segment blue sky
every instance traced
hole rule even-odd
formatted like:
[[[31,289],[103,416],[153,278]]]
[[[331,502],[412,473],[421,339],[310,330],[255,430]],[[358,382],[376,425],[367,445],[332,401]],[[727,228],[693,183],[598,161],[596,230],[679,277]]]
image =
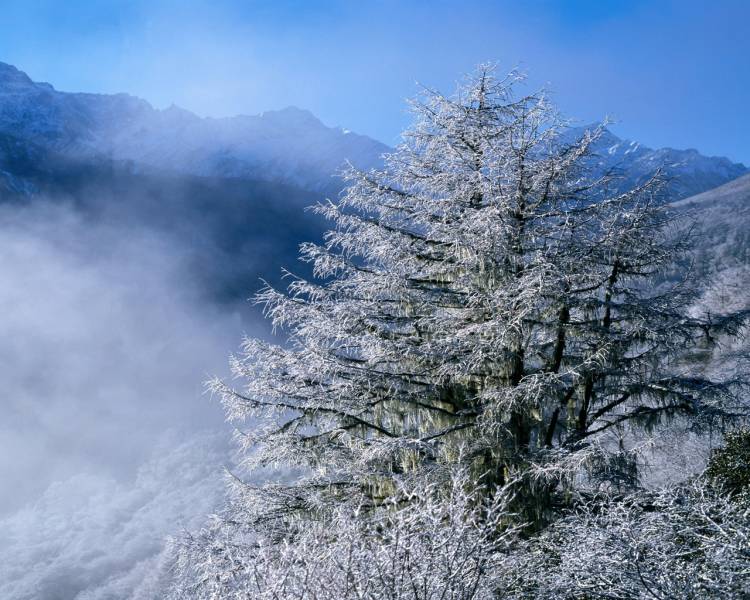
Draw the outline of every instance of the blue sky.
[[[529,86],[549,85],[566,114],[587,123],[609,114],[618,120],[615,132],[653,146],[694,147],[707,154],[721,154],[750,165],[750,0],[638,0],[414,1],[119,0],[4,0],[0,11],[0,58],[65,91],[131,92],[162,108],[174,103],[204,115],[220,116],[261,111],[292,105],[308,108],[329,125],[341,125],[392,144],[408,121],[403,100],[416,92],[415,81],[445,90],[453,89],[456,79],[479,62],[492,60],[510,68],[519,65],[530,73]]]

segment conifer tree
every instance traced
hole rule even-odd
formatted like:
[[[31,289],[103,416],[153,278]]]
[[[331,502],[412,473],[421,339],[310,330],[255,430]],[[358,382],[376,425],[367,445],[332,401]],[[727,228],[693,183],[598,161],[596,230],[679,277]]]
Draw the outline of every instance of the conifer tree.
[[[335,224],[322,245],[304,243],[301,257],[315,269],[313,281],[293,277],[287,293],[266,287],[258,296],[277,331],[289,338],[276,345],[250,338],[231,365],[242,386],[213,382],[232,420],[248,424],[239,436],[247,470],[278,467],[295,476],[257,486],[237,482],[235,500],[245,522],[284,534],[296,516],[323,519],[332,507],[348,502],[376,508],[404,485],[445,481],[456,464],[469,468],[477,485],[489,490],[515,482],[517,501],[525,521],[541,522],[555,492],[580,480],[622,482],[636,475],[627,436],[664,427],[676,420],[696,427],[737,416],[739,379],[712,380],[693,374],[684,350],[723,333],[736,333],[745,315],[688,316],[694,293],[686,281],[667,282],[662,276],[686,251],[686,236],[678,235],[661,193],[659,174],[623,194],[615,172],[601,173],[593,150],[603,127],[575,134],[543,93],[516,96],[520,75],[497,78],[492,68],[482,67],[450,98],[428,89],[413,105],[415,122],[380,171],[346,170],[347,187],[339,202],[322,203],[315,209]]]

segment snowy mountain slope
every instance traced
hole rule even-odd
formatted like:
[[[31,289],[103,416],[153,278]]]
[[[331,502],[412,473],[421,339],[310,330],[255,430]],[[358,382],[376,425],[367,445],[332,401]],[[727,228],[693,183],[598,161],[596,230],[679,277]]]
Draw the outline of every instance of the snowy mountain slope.
[[[652,149],[637,142],[619,138],[607,128],[594,146],[593,150],[597,167],[602,171],[612,170],[622,177],[620,188],[626,190],[647,180],[659,169],[668,181],[667,188],[668,199],[673,201],[691,196],[716,187],[733,180],[749,172],[748,168],[740,163],[734,163],[724,157],[709,157],[702,155],[695,149],[680,150],[671,148]],[[572,129],[569,135],[578,137],[587,129],[594,129],[596,124],[585,127]]]
[[[690,207],[707,209],[721,206],[737,208],[745,212],[750,208],[750,174],[737,178],[723,185],[699,194],[674,203],[673,206],[678,207]]]
[[[153,111],[116,132],[111,139],[111,154],[114,159],[140,161],[152,166],[198,175],[278,180],[316,191],[324,191],[338,185],[333,176],[348,160],[364,169],[376,166],[387,147],[366,137],[326,127],[309,112],[292,107],[255,116],[241,116],[223,119],[201,119],[184,110],[173,107],[164,111]]]
[[[708,191],[673,203],[674,208],[685,212],[690,219],[694,219],[699,234],[694,256],[694,267],[697,275],[708,278],[713,284],[721,280],[723,286],[730,285],[734,290],[732,299],[726,298],[726,302],[750,304],[750,221],[750,174]]]
[[[188,111],[175,107],[164,110],[153,109],[146,101],[124,94],[109,95],[58,92],[50,84],[33,82],[26,74],[7,64],[0,63],[0,132],[37,145],[78,158],[108,157],[154,168],[210,177],[237,177],[281,182],[316,191],[327,191],[339,187],[332,177],[347,160],[364,169],[377,165],[386,146],[372,139],[337,128],[327,127],[307,111],[292,107],[255,116],[240,116],[221,119],[201,118]]]

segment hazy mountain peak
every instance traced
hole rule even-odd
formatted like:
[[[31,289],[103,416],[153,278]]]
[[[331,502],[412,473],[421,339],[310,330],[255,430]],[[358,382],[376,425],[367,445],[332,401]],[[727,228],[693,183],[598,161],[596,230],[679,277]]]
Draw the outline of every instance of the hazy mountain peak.
[[[34,85],[34,82],[29,78],[27,74],[19,70],[12,65],[6,63],[0,62],[0,88],[15,87],[29,87]]]
[[[272,120],[283,120],[287,122],[293,122],[304,123],[323,126],[322,122],[314,115],[311,111],[294,106],[288,106],[282,109],[266,111],[259,114],[260,118]]]
[[[57,91],[47,84],[34,83],[26,74],[11,65],[0,63],[0,135],[9,134],[28,144],[78,159],[96,159],[119,160],[161,170],[191,175],[247,178],[289,183],[315,191],[328,191],[339,185],[332,177],[348,160],[363,168],[377,166],[387,147],[371,138],[347,135],[341,129],[328,127],[309,111],[295,106],[265,112],[260,115],[225,118],[202,118],[187,110],[173,105],[163,110],[157,110],[144,100],[127,94],[70,93]]]

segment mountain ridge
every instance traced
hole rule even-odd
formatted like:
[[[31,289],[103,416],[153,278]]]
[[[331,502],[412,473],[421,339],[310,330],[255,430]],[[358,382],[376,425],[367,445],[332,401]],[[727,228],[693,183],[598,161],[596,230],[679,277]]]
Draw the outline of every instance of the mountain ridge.
[[[293,106],[252,115],[243,114],[229,117],[202,117],[175,104],[159,110],[145,100],[126,93],[108,94],[57,91],[50,83],[35,82],[15,66],[0,62],[0,132],[42,147],[80,159],[106,159],[190,175],[276,181],[310,191],[336,195],[342,184],[332,177],[349,161],[362,170],[382,166],[382,155],[392,149],[376,140],[339,127],[327,127],[309,110]],[[714,188],[749,172],[746,166],[720,156],[704,156],[694,149],[651,148],[638,142],[620,138],[606,128],[594,146],[596,169],[619,171],[622,175],[620,187],[626,189],[643,182],[661,167],[668,181],[667,192],[670,202]],[[569,135],[575,136],[598,124],[570,129]]]
[[[667,147],[654,149],[639,142],[618,137],[606,126],[600,137],[593,143],[593,159],[597,170],[614,172],[620,177],[618,191],[625,191],[646,181],[659,170],[666,181],[666,199],[671,202],[707,191],[749,173],[750,169],[740,162],[734,162],[723,156],[705,156],[694,148],[678,149]],[[602,125],[598,123],[593,123],[586,126],[572,128],[567,135],[571,137],[581,136],[586,130],[594,130]]]
[[[237,177],[291,184],[308,190],[326,192],[338,189],[339,185],[331,181],[332,175],[348,161],[364,169],[378,166],[387,146],[368,137],[325,125],[309,111],[295,107],[261,113],[220,118],[202,117],[175,105],[158,110],[145,100],[128,94],[98,94],[58,91],[51,84],[34,82],[22,71],[6,63],[0,63],[0,132],[82,159],[104,157],[192,175]]]

